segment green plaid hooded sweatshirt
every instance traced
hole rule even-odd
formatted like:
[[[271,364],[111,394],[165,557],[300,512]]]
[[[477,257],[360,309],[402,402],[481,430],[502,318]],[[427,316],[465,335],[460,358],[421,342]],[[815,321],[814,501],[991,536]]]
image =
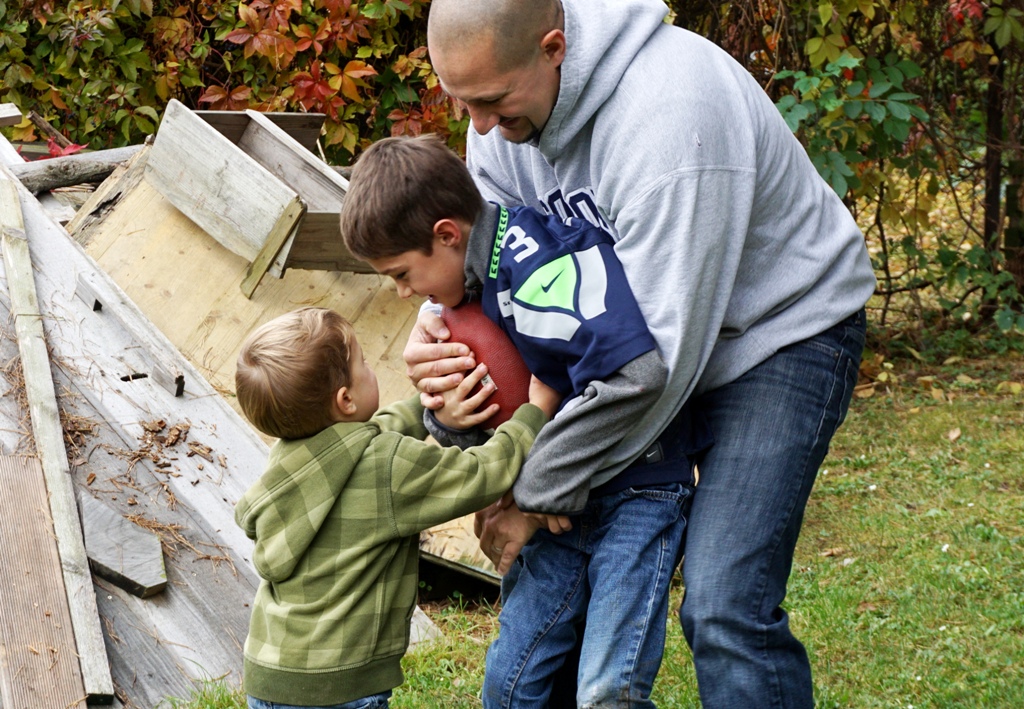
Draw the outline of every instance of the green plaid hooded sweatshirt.
[[[366,423],[338,423],[310,438],[279,441],[271,448],[267,470],[235,506],[235,521],[255,543],[253,562],[262,579],[255,598],[244,653],[244,681],[246,693],[266,701],[312,706],[338,704],[391,689],[403,683],[400,660],[407,648],[418,586],[418,532],[481,509],[498,499],[513,483],[546,416],[539,408],[525,404],[483,445],[464,450],[427,443],[419,397],[384,408]]]

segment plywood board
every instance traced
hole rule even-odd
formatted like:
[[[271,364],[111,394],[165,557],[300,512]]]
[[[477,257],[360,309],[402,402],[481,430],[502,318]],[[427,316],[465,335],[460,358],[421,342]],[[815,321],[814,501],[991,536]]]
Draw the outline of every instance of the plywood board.
[[[418,303],[399,299],[390,280],[376,275],[290,269],[282,279],[265,279],[249,301],[236,288],[246,269],[246,261],[216,243],[143,179],[122,195],[116,207],[88,227],[85,248],[155,326],[164,333],[203,375],[233,402],[235,360],[244,338],[257,326],[289,310],[309,305],[333,308],[353,323],[368,360],[377,372],[383,402],[410,397],[415,392],[405,375],[401,354],[418,311]]]
[[[7,707],[84,707],[86,694],[79,665],[72,626],[42,471],[38,459],[0,456],[0,486],[6,493],[0,496],[0,537],[6,541],[0,545],[0,705]]]

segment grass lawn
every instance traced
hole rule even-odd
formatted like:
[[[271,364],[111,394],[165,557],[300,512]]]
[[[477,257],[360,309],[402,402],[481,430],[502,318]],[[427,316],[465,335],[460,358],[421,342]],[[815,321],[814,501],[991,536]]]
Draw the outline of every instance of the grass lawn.
[[[813,665],[819,707],[1008,707],[1024,707],[1024,392],[1024,361],[957,362],[925,370],[906,364],[878,366],[875,389],[861,388],[845,424],[835,439],[808,505],[786,604],[795,633],[805,642]],[[488,606],[453,602],[424,607],[445,633],[445,639],[404,659],[407,682],[394,693],[392,708],[477,707],[485,649],[496,630],[496,611]],[[653,694],[658,707],[699,707],[691,658],[674,615],[683,594],[678,580],[674,587],[665,661]],[[201,691],[223,697],[210,700],[198,696],[175,705],[192,709],[224,709],[245,704],[213,685]]]

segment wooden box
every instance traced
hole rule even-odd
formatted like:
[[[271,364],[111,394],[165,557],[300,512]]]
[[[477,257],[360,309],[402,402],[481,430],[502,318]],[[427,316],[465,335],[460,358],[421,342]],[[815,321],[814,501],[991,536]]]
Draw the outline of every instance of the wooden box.
[[[193,112],[174,99],[167,107],[146,166],[146,179],[176,207],[226,248],[250,262],[250,269],[241,287],[249,297],[265,272],[280,277],[286,268],[373,273],[371,268],[348,253],[340,236],[339,212],[349,182],[314,154],[282,127],[282,116],[304,114],[264,114],[249,110],[231,116],[231,112]],[[299,134],[307,145],[315,145],[316,135],[306,126],[293,119],[292,124],[303,129]]]

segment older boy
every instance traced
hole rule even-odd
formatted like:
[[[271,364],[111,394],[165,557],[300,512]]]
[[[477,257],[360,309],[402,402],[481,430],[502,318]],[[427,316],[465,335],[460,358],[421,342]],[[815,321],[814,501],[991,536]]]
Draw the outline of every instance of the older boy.
[[[559,396],[537,381],[530,386],[531,405],[523,405],[484,445],[463,451],[422,442],[427,435],[418,397],[378,410],[377,377],[364,360],[350,324],[333,311],[306,307],[270,321],[252,333],[244,343],[237,363],[236,388],[241,409],[260,431],[281,438],[271,449],[267,470],[236,505],[236,521],[256,543],[252,560],[263,580],[257,592],[245,649],[245,685],[250,709],[276,706],[386,707],[393,688],[403,681],[400,661],[408,645],[409,625],[417,594],[418,531],[478,510],[497,499],[513,482],[538,431],[559,404]],[[450,426],[468,426],[479,421],[472,413],[491,392],[486,386],[475,397],[466,395],[485,372],[480,368],[464,381],[463,397],[438,415]]]
[[[626,696],[637,706],[646,706],[663,651],[669,580],[678,561],[687,505],[693,488],[693,456],[708,444],[706,431],[687,417],[649,451],[649,457],[617,474],[600,471],[605,437],[626,435],[630,423],[659,398],[667,373],[614,253],[610,235],[582,220],[561,221],[527,208],[510,209],[483,202],[463,162],[434,137],[385,139],[367,149],[356,164],[342,214],[342,233],[351,252],[394,280],[401,298],[421,294],[436,303],[454,308],[466,298],[481,298],[484,312],[510,335],[534,374],[568,398],[561,412],[540,435],[514,487],[515,501],[542,529],[523,550],[514,588],[505,600],[499,636],[487,653],[484,706],[544,706],[548,700],[552,676],[575,643],[578,623],[587,618],[579,671],[580,702],[597,704]],[[557,522],[554,515],[571,515],[571,532]]]

